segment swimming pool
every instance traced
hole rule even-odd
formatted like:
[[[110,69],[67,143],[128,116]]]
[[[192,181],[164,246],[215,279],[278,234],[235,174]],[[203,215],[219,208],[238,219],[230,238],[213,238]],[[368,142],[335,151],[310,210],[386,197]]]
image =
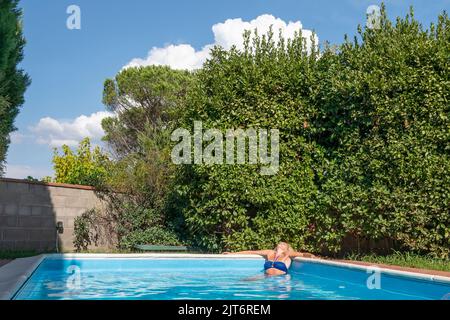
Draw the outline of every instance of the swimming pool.
[[[362,268],[351,268],[312,261],[294,261],[288,276],[264,277],[262,272],[263,260],[255,258],[123,258],[66,258],[49,256],[42,260],[38,267],[13,298],[17,300],[118,300],[213,300],[218,299],[241,300],[315,300],[319,299],[328,300],[334,299],[345,300],[353,299],[370,300],[378,299],[389,300],[407,300],[442,299],[447,297],[450,291],[450,282],[433,281],[405,276],[373,272]]]

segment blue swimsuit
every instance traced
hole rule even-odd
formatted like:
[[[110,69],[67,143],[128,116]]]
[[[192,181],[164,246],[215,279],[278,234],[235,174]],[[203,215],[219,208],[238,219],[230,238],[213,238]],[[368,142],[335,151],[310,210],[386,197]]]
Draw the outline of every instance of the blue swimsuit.
[[[285,263],[284,262],[276,261],[266,261],[264,265],[264,269],[267,270],[273,268],[281,271],[286,273],[286,274],[288,273],[288,269]]]

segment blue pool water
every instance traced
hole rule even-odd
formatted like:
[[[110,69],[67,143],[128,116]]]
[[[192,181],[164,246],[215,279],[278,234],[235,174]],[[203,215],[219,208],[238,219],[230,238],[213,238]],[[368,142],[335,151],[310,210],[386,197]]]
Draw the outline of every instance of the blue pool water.
[[[254,259],[241,259],[237,260],[225,259],[110,259],[62,259],[48,258],[43,261],[30,278],[22,287],[13,299],[22,300],[41,300],[80,299],[84,300],[143,299],[157,300],[188,299],[206,300],[223,299],[238,300],[275,299],[298,300],[325,299],[364,299],[403,300],[444,299],[448,297],[450,292],[450,284],[382,274],[379,281],[380,288],[369,289],[367,285],[368,278],[373,275],[361,270],[308,262],[294,262],[289,275],[274,277],[264,277],[262,269],[264,260]]]

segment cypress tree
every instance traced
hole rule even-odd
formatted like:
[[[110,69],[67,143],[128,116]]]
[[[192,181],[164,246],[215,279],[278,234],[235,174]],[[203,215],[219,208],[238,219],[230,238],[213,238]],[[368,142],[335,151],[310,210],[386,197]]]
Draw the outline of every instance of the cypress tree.
[[[18,0],[0,0],[0,175],[2,175],[7,151],[10,141],[9,134],[15,130],[14,121],[19,112],[20,107],[24,102],[24,94],[27,87],[30,83],[29,76],[17,66],[23,60],[23,49],[25,44],[25,40],[22,34],[22,12],[18,5]]]

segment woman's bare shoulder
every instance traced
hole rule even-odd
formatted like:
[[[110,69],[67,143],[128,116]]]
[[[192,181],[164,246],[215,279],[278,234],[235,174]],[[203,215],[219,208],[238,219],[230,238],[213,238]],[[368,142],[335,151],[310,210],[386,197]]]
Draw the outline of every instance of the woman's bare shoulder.
[[[265,256],[267,259],[268,260],[272,260],[274,259],[276,255],[274,251],[272,250],[263,250],[266,252]]]

